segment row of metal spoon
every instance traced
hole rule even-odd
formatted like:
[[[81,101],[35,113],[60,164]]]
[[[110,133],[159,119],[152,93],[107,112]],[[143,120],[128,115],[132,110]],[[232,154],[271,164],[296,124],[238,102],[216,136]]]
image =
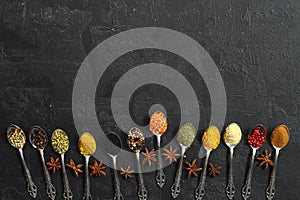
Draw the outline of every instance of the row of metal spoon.
[[[40,152],[46,185],[46,193],[50,199],[55,199],[56,193],[55,189],[51,181],[50,176],[45,164],[44,153],[44,149],[48,142],[47,133],[39,126],[33,126],[29,133],[29,138],[31,145]],[[26,141],[26,137],[24,131],[19,127],[15,125],[10,125],[7,131],[7,138],[11,145],[18,149],[21,157],[27,183],[27,188],[30,195],[35,199],[37,195],[37,187],[33,182],[28,168],[25,161],[22,149]],[[188,147],[191,145],[196,135],[196,131],[190,123],[186,123],[180,128],[177,136],[177,140],[182,148],[181,152],[181,156],[176,175],[175,181],[171,188],[171,193],[173,198],[177,198],[180,192],[180,182],[182,171],[183,156]],[[85,172],[85,190],[83,200],[92,199],[88,174],[88,165],[90,156],[96,151],[96,143],[93,137],[90,133],[86,132],[82,134],[79,140],[78,145],[80,152],[86,157]],[[139,159],[139,153],[143,150],[144,142],[144,137],[142,132],[137,128],[133,128],[128,132],[138,136],[139,139],[142,139],[142,143],[137,146],[130,143],[128,137],[128,142],[129,148],[135,152],[138,165],[138,183],[139,185],[138,196],[140,200],[147,200],[147,192],[144,184]],[[63,195],[64,199],[72,199],[73,195],[70,189],[68,179],[65,168],[64,157],[65,152],[68,150],[69,146],[68,136],[65,132],[57,128],[52,134],[52,147],[53,145],[58,133],[64,135],[67,139],[67,146],[62,150],[53,149],[61,155],[63,173],[64,191]],[[215,148],[206,146],[204,141],[204,148],[206,151],[206,157],[203,171],[200,178],[198,186],[195,192],[195,197],[197,200],[203,198],[205,193],[205,186],[206,170],[210,152],[218,146],[219,142]],[[226,188],[226,192],[228,199],[233,199],[235,191],[235,188],[233,182],[233,171],[232,162],[234,149],[238,143],[232,144],[225,142],[230,149],[230,153],[228,185]],[[242,195],[244,199],[248,199],[250,197],[251,189],[251,182],[254,158],[257,150],[263,143],[259,146],[251,146],[252,150],[252,154],[245,185],[242,190]],[[275,178],[278,156],[281,148],[279,148],[273,145],[276,151],[275,158],[275,163],[270,180],[270,183],[266,191],[266,197],[270,200],[274,197],[275,191]],[[108,155],[112,158],[114,166],[115,193],[114,200],[122,200],[123,198],[120,190],[120,186],[116,170],[116,163],[119,152],[108,152]],[[161,167],[161,163],[158,163],[159,169],[156,179],[158,186],[162,188],[164,181],[164,175]],[[117,141],[121,150],[121,141],[118,135],[112,132],[108,136],[112,140]],[[262,125],[258,124],[250,131],[249,135],[254,129],[258,129],[265,133],[265,129]],[[180,138],[183,134],[188,134],[189,140],[187,141]],[[20,137],[17,144],[14,137],[12,137],[16,132]],[[158,135],[158,147],[160,147],[160,135]],[[209,134],[209,129],[214,127],[210,127],[205,131]],[[60,142],[58,139],[56,142]]]
[[[29,140],[32,146],[39,151],[42,162],[43,169],[46,186],[46,193],[50,199],[54,200],[56,195],[56,191],[51,181],[49,173],[45,164],[44,153],[44,149],[48,142],[48,138],[46,132],[39,126],[34,126],[30,129],[29,136]],[[15,125],[10,125],[7,131],[7,136],[8,140],[12,146],[18,149],[20,154],[24,170],[27,183],[27,189],[29,193],[33,198],[37,198],[37,188],[33,181],[26,163],[23,153],[23,148],[25,144],[26,140],[26,136],[23,130],[19,126]],[[70,189],[64,163],[64,155],[65,151],[63,152],[58,152],[61,156],[62,164],[63,167],[64,193],[63,195],[65,200],[70,200],[74,197]],[[57,131],[61,131],[61,130],[57,129],[53,133],[54,138]],[[17,145],[19,141],[21,145]],[[67,135],[62,131],[62,135],[63,134]]]

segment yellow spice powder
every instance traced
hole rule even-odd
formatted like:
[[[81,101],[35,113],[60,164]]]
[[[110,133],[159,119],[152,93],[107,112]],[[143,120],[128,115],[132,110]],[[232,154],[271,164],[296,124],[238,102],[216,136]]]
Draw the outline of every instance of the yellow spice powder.
[[[225,130],[224,135],[224,140],[227,144],[232,145],[237,145],[240,141],[242,137],[242,132],[238,124],[234,123],[232,123],[228,125]]]
[[[215,126],[209,126],[205,131],[202,137],[202,141],[204,146],[208,149],[213,150],[217,148],[220,143],[220,134],[219,129]]]
[[[82,154],[86,156],[91,155],[96,151],[96,142],[94,138],[90,133],[86,132],[84,133],[83,133],[79,139],[78,143],[78,147],[81,153]]]

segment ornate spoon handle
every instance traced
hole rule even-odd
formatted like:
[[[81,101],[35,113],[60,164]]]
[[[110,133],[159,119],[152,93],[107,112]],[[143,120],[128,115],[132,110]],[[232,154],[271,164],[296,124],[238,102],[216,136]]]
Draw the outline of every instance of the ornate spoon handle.
[[[249,168],[248,170],[247,179],[246,177],[246,182],[242,189],[242,196],[244,200],[246,200],[250,197],[251,191],[251,184],[253,168],[253,165],[256,152],[256,148],[252,148],[252,155]]]
[[[268,186],[266,190],[266,196],[268,200],[272,200],[274,198],[275,192],[275,184],[276,176],[277,164],[279,152],[279,149],[276,148],[276,153],[274,162],[274,166],[272,172],[269,185]]]
[[[90,187],[89,172],[88,168],[89,162],[89,156],[85,156],[85,186],[84,191],[83,200],[92,200],[92,197],[90,191]]]
[[[139,189],[138,190],[138,194],[139,200],[147,200],[147,193],[146,188],[145,188],[142,174],[140,164],[139,153],[136,153],[137,160],[138,170],[138,185]]]
[[[226,194],[228,198],[228,199],[232,200],[234,196],[235,190],[235,188],[233,180],[233,157],[234,147],[230,147],[230,151],[229,166],[228,184],[226,188]]]
[[[70,188],[68,179],[65,167],[64,156],[64,154],[61,154],[62,169],[63,173],[63,177],[64,191],[63,196],[65,200],[72,200],[73,198],[73,194]]]
[[[21,158],[24,170],[25,176],[27,183],[27,190],[31,197],[36,198],[37,196],[37,188],[32,179],[31,175],[24,158],[23,154],[23,150],[21,149],[19,149],[19,151]]]
[[[123,198],[120,188],[120,184],[117,172],[116,160],[116,156],[114,156],[112,157],[113,161],[114,169],[113,168],[114,176],[114,187],[115,189],[114,200],[123,200]]]
[[[162,168],[161,151],[160,147],[161,145],[160,146],[161,140],[161,135],[157,135],[157,139],[158,151],[158,170],[156,176],[156,181],[157,185],[161,188],[163,188],[163,187],[165,183],[165,176],[164,172]]]
[[[205,162],[203,171],[202,172],[198,186],[196,189],[195,194],[195,198],[196,200],[200,200],[204,197],[205,193],[205,185],[207,169],[207,165],[208,163],[209,157],[211,150],[207,150]]]
[[[56,195],[56,191],[51,181],[50,175],[45,164],[44,154],[43,150],[39,150],[40,152],[44,174],[45,179],[46,183],[46,192],[48,196],[51,200],[54,200]]]
[[[186,147],[181,146],[183,147],[180,149],[182,149],[181,156],[177,170],[175,180],[171,188],[171,192],[172,196],[174,199],[177,198],[180,192],[181,188],[180,189],[180,184],[182,173],[182,169],[184,153],[185,153]]]

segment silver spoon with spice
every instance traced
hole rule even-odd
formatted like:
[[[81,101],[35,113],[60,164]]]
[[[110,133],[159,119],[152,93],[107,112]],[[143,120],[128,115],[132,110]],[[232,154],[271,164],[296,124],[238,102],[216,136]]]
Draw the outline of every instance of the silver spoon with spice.
[[[117,134],[113,132],[110,132],[107,136],[107,138],[116,146],[106,146],[106,149],[109,151],[108,154],[112,159],[114,168],[113,167],[114,179],[114,188],[115,192],[114,196],[114,200],[123,200],[123,197],[120,188],[120,184],[117,172],[117,158],[122,148],[122,144],[121,140]],[[106,144],[108,145],[107,142]]]
[[[276,174],[278,158],[279,154],[281,149],[285,147],[288,143],[290,136],[289,130],[287,126],[283,125],[278,125],[273,131],[271,135],[271,143],[274,148],[276,153],[275,154],[274,166],[271,175],[270,182],[266,190],[266,196],[268,200],[272,200],[274,198],[275,192],[275,186]]]
[[[220,142],[220,134],[219,129],[215,126],[209,126],[205,131],[202,137],[202,142],[204,147],[206,151],[206,157],[203,170],[197,187],[195,191],[195,199],[197,200],[202,200],[205,194],[205,183],[206,179],[207,167],[208,162],[211,151],[215,149],[219,146]]]
[[[46,192],[49,198],[53,200],[54,200],[56,195],[56,191],[51,181],[51,179],[49,173],[45,164],[44,153],[44,149],[46,146],[48,142],[48,138],[46,132],[39,126],[33,126],[30,131],[29,135],[29,139],[32,146],[37,149],[40,153],[44,174],[44,176],[46,184]]]
[[[161,151],[160,147],[161,145],[161,136],[166,132],[167,128],[167,120],[165,115],[161,112],[158,111],[153,113],[150,119],[149,127],[151,132],[155,135],[157,139],[158,153],[158,169],[156,177],[156,181],[157,185],[162,189],[165,183],[165,176],[164,172],[162,168]]]
[[[63,198],[66,200],[72,200],[73,198],[73,194],[70,188],[68,178],[65,167],[64,154],[68,151],[69,147],[69,139],[67,135],[64,131],[60,129],[57,129],[53,131],[51,139],[52,143],[52,146],[55,152],[57,152],[61,157],[62,166],[63,174],[63,179],[64,189]]]
[[[228,184],[226,188],[226,194],[229,200],[233,199],[235,191],[235,188],[233,180],[233,159],[234,149],[239,143],[242,137],[242,132],[239,125],[236,123],[230,123],[226,128],[224,134],[224,138],[225,143],[229,148],[230,150],[229,165]]]
[[[251,191],[251,186],[253,167],[254,161],[257,149],[258,149],[265,143],[266,139],[266,130],[264,126],[260,124],[259,124],[255,126],[254,126],[248,135],[248,143],[250,146],[252,150],[252,154],[249,169],[248,167],[248,172],[245,184],[242,189],[242,196],[244,200],[248,199],[250,197]]]
[[[78,147],[80,152],[85,158],[85,188],[83,198],[83,200],[92,200],[92,198],[90,190],[89,170],[89,159],[91,155],[95,153],[96,149],[96,142],[93,136],[88,132],[84,132],[80,137],[78,143]]]
[[[181,147],[181,157],[178,166],[176,174],[175,180],[171,188],[171,194],[174,199],[177,198],[180,193],[181,189],[180,185],[182,173],[182,168],[184,155],[188,147],[190,147],[194,140],[196,135],[196,130],[192,124],[191,123],[187,123],[183,125],[182,125],[177,134],[177,140]]]
[[[12,146],[18,149],[22,162],[22,163],[24,170],[25,176],[27,183],[27,190],[31,197],[36,198],[37,196],[37,188],[33,181],[29,170],[26,163],[23,153],[23,148],[26,142],[26,136],[24,132],[19,126],[13,124],[9,126],[7,130],[7,138],[11,146]]]
[[[138,169],[138,185],[139,183],[138,190],[138,196],[139,200],[146,200],[147,198],[147,192],[145,187],[141,170],[140,163],[139,153],[143,150],[145,142],[145,139],[143,134],[141,130],[135,127],[134,127],[130,129],[128,133],[128,137],[127,141],[129,148],[136,154]]]

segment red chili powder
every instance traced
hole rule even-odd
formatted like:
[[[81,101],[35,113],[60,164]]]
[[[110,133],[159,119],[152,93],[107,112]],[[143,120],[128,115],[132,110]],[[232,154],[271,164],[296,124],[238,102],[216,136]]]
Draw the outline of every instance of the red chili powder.
[[[248,141],[249,145],[255,148],[257,148],[263,145],[266,140],[266,129],[261,125],[256,125],[251,131],[248,136]]]

